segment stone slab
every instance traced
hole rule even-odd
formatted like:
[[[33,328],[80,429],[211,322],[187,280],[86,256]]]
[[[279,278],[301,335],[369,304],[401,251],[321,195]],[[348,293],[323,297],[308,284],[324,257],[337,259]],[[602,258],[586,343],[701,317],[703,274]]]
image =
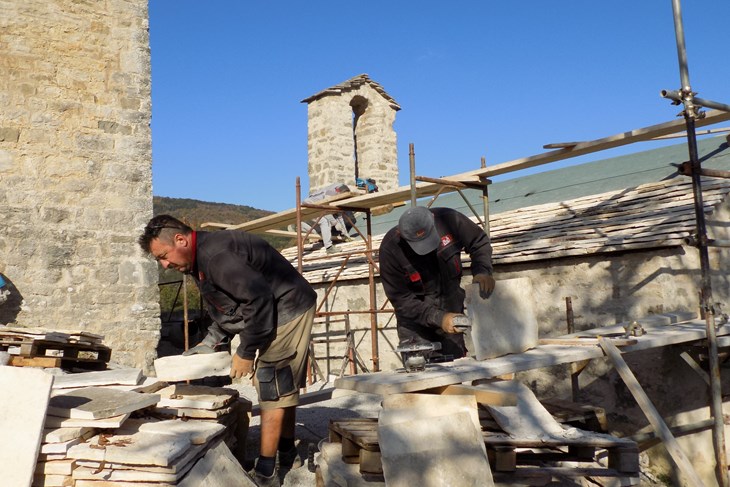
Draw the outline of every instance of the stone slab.
[[[75,438],[60,442],[44,443],[41,446],[40,453],[45,454],[63,454],[67,453],[68,449],[73,446],[80,443],[93,436],[93,432],[91,429],[83,435]]]
[[[92,438],[87,442],[72,446],[67,453],[68,458],[80,460],[89,460],[128,464],[143,465],[169,466],[175,459],[183,455],[191,446],[191,442],[187,436],[166,436],[162,442],[160,435],[156,433],[137,432],[130,435],[98,435]]]
[[[181,384],[174,384],[158,391],[161,397],[157,407],[185,408],[192,408],[213,410],[221,408],[235,401],[239,394],[237,390],[228,388]]]
[[[75,480],[73,485],[76,487],[120,487],[120,483],[118,481],[96,480]],[[176,484],[169,483],[147,482],[135,482],[132,487],[176,487]]]
[[[154,410],[157,414],[173,416],[181,418],[210,419],[217,419],[229,414],[234,410],[233,405],[221,408],[212,410],[192,408],[181,408],[159,407],[155,407]]]
[[[70,428],[85,427],[103,429],[108,429],[119,428],[129,417],[131,413],[125,413],[125,414],[103,419],[87,419],[65,418],[55,416],[47,415],[45,419],[45,428]]]
[[[58,389],[112,385],[130,385],[135,386],[139,384],[142,379],[142,370],[135,368],[126,368],[124,369],[109,370],[59,375],[55,376],[53,388]]]
[[[416,485],[420,487],[439,487],[445,485],[482,487],[494,485],[485,447],[477,418],[475,426],[476,402],[473,396],[443,396],[407,394],[390,396],[384,399],[378,426],[378,436],[385,482],[390,487],[403,487]],[[467,404],[473,407],[473,411],[464,409]],[[414,400],[407,396],[421,396]]]
[[[75,461],[67,459],[65,460],[57,460],[42,462],[37,462],[35,471],[36,475],[63,475],[70,476],[72,473],[75,466]]]
[[[64,428],[48,428],[43,430],[43,443],[58,443],[67,441],[81,437],[92,431],[92,428],[86,427],[68,427]]]
[[[394,394],[385,398],[382,403],[383,410],[379,418],[379,425],[385,425],[407,421],[417,418],[425,419],[442,416],[447,414],[462,413],[467,414],[474,428],[481,431],[478,413],[476,398],[471,395],[456,395],[440,396],[429,394]]]
[[[103,461],[103,462],[87,460],[76,460],[76,464],[83,467],[90,468],[93,472],[102,473],[104,469],[108,475],[112,469],[116,471],[127,470],[131,470],[141,472],[145,472],[169,474],[175,474],[178,479],[193,466],[198,459],[203,456],[209,447],[209,445],[193,445],[180,456],[176,458],[167,466],[159,466],[142,464],[119,463]],[[86,475],[83,479],[108,479],[103,475],[96,474],[92,476]],[[139,479],[134,481],[143,481]]]
[[[257,485],[245,472],[224,442],[219,442],[215,447],[208,450],[204,457],[200,459],[186,476],[178,483],[178,487],[218,487],[222,486],[239,487],[257,487]]]
[[[339,377],[335,381],[335,387],[360,392],[378,394],[384,396],[396,393],[412,392],[476,380],[492,378],[511,373],[604,357],[603,350],[598,346],[539,345],[534,349],[482,361],[471,358],[460,359],[447,364],[428,364],[425,371],[413,373],[393,372],[378,372]],[[645,324],[639,319],[647,334],[635,338],[636,344],[622,347],[622,352],[631,352],[690,342],[706,338],[706,322],[698,320],[663,325]],[[610,336],[624,331],[622,326],[616,325],[581,332],[580,336]],[[730,324],[723,324],[717,328],[717,336],[730,335]]]
[[[117,434],[131,434],[138,431],[162,435],[182,436],[186,436],[192,444],[198,445],[207,443],[220,434],[225,430],[225,425],[216,422],[200,421],[184,421],[179,419],[163,420],[135,419],[131,419],[124,423],[123,427],[117,430]]]
[[[366,478],[359,470],[359,464],[347,464],[342,459],[342,443],[321,442],[320,447],[320,453],[316,455],[315,459],[318,466],[324,487],[337,487],[341,486],[354,487],[385,487],[385,483],[382,479],[376,480],[370,478]]]
[[[538,346],[538,325],[533,306],[533,296],[531,283],[528,278],[497,280],[493,294],[487,300],[480,297],[478,284],[467,285],[465,304],[472,322],[471,335],[476,360],[482,360],[525,351]]]
[[[154,366],[157,379],[165,381],[172,382],[199,379],[206,377],[217,376],[225,376],[230,374],[231,356],[228,352],[217,352],[208,354],[197,354],[186,356],[181,355],[164,357],[154,360]]]
[[[34,476],[33,487],[73,487],[73,480],[71,476],[65,475],[60,475],[53,474],[49,475],[38,475]]]
[[[36,462],[40,449],[44,420],[54,377],[41,370],[29,368],[20,368],[0,365],[0,430],[4,438],[12,438],[12,441],[0,441],[0,467],[5,485],[22,486],[30,486],[33,480]]]
[[[517,381],[502,381],[489,384],[493,388],[502,390],[506,393],[511,393],[517,395],[517,404],[512,406],[501,406],[487,405],[488,410],[499,426],[512,437],[523,439],[546,437],[562,437],[566,432],[565,428],[558,422],[554,418],[539,401],[529,388]]]
[[[156,404],[160,398],[159,394],[148,394],[125,391],[121,391],[99,387],[91,387],[72,391],[66,394],[53,397],[50,401],[48,407],[48,415],[81,419],[104,419],[142,409]]]

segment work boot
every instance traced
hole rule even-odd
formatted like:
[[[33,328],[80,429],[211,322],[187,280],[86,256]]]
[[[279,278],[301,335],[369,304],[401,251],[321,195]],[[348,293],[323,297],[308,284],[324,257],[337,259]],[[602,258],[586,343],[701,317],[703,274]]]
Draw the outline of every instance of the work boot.
[[[255,482],[258,487],[281,487],[281,482],[278,475],[278,469],[275,468],[271,477],[267,477],[256,471],[255,467],[246,474]]]
[[[337,251],[334,246],[335,245],[332,245],[326,248],[325,249],[326,254],[333,254],[337,252]]]
[[[277,453],[277,467],[288,470],[298,468],[302,466],[303,462],[299,454],[298,450],[295,445],[291,450],[285,452],[279,451]]]

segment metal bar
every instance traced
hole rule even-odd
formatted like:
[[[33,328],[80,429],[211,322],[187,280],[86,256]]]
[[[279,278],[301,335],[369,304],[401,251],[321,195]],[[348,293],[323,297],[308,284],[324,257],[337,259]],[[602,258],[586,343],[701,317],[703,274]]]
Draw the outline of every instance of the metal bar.
[[[411,193],[410,197],[411,201],[411,206],[414,207],[417,205],[416,178],[415,167],[415,159],[414,144],[410,142],[409,147],[409,153],[410,175],[410,188]]]
[[[370,316],[371,330],[372,352],[373,371],[376,372],[380,370],[379,366],[378,343],[378,330],[377,313],[372,313]],[[368,277],[370,297],[370,309],[373,310],[377,309],[376,293],[373,262],[370,259],[370,264],[368,267]],[[369,209],[366,213],[367,231],[367,254],[371,257],[372,247],[372,230],[371,213]]]
[[[484,226],[482,219],[475,208],[471,204],[463,193],[461,189],[457,189],[457,191],[463,200],[465,204],[466,204],[477,219],[479,224],[483,226]]]
[[[702,307],[705,311],[706,328],[711,386],[710,410],[713,418],[713,440],[716,463],[716,475],[719,487],[728,487],[728,470],[727,466],[721,386],[713,302],[708,249],[707,244],[707,234],[701,185],[701,163],[699,159],[695,129],[696,109],[690,84],[680,0],[672,0],[672,4],[680,73],[682,98],[690,161],[692,165],[692,180],[697,228],[698,249],[700,258]]]
[[[717,169],[699,168],[699,173],[701,176],[721,178],[730,178],[730,171],[720,170]],[[690,161],[684,162],[677,166],[679,175],[692,176],[692,165]]]
[[[297,244],[297,267],[300,274],[303,274],[303,239],[301,235],[302,229],[301,204],[301,189],[300,178],[298,175],[296,178],[296,222]]]
[[[730,105],[725,104],[692,96],[693,105],[710,108],[723,111],[730,112]],[[683,103],[683,92],[676,90],[661,90],[661,96],[672,100],[678,104]]]
[[[183,296],[183,313],[184,335],[184,345],[186,352],[189,348],[189,335],[188,312],[188,305],[187,284],[188,280],[187,278],[187,274],[183,274],[182,284]]]
[[[489,202],[488,185],[483,187],[482,191],[483,211],[484,222],[483,227],[487,237],[491,238],[490,231],[490,225]],[[481,161],[481,168],[486,170],[486,158],[482,156]]]
[[[489,180],[477,182],[467,181],[460,181],[452,180],[441,178],[434,178],[422,176],[416,176],[415,179],[419,181],[428,182],[439,184],[456,188],[464,188],[482,190],[486,186],[490,184]]]

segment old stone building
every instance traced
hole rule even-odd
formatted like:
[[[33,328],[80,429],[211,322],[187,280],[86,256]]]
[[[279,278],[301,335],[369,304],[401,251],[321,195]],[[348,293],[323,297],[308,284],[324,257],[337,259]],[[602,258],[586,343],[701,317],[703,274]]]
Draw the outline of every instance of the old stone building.
[[[11,299],[0,308],[0,323],[64,330],[83,330],[104,335],[106,344],[113,349],[112,361],[129,365],[150,366],[159,336],[159,313],[156,264],[141,254],[135,239],[152,213],[150,115],[150,61],[147,0],[111,0],[104,2],[72,2],[57,0],[18,0],[0,3],[0,249],[0,272],[10,284]]]
[[[396,112],[401,108],[392,97],[365,73],[326,89],[303,100],[308,106],[308,169],[310,192],[332,183],[340,182],[354,186],[356,178],[373,178],[381,190],[390,190],[399,187],[396,134],[393,128]]]

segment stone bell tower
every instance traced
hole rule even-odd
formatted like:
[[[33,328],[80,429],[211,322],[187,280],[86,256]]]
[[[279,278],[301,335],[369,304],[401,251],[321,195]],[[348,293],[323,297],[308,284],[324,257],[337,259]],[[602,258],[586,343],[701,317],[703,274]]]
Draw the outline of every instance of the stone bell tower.
[[[355,188],[355,178],[370,178],[375,179],[380,191],[398,188],[397,138],[393,127],[396,113],[400,108],[396,101],[377,83],[370,79],[367,74],[361,74],[344,82],[326,89],[303,100],[308,106],[308,171],[310,192],[339,181]]]

